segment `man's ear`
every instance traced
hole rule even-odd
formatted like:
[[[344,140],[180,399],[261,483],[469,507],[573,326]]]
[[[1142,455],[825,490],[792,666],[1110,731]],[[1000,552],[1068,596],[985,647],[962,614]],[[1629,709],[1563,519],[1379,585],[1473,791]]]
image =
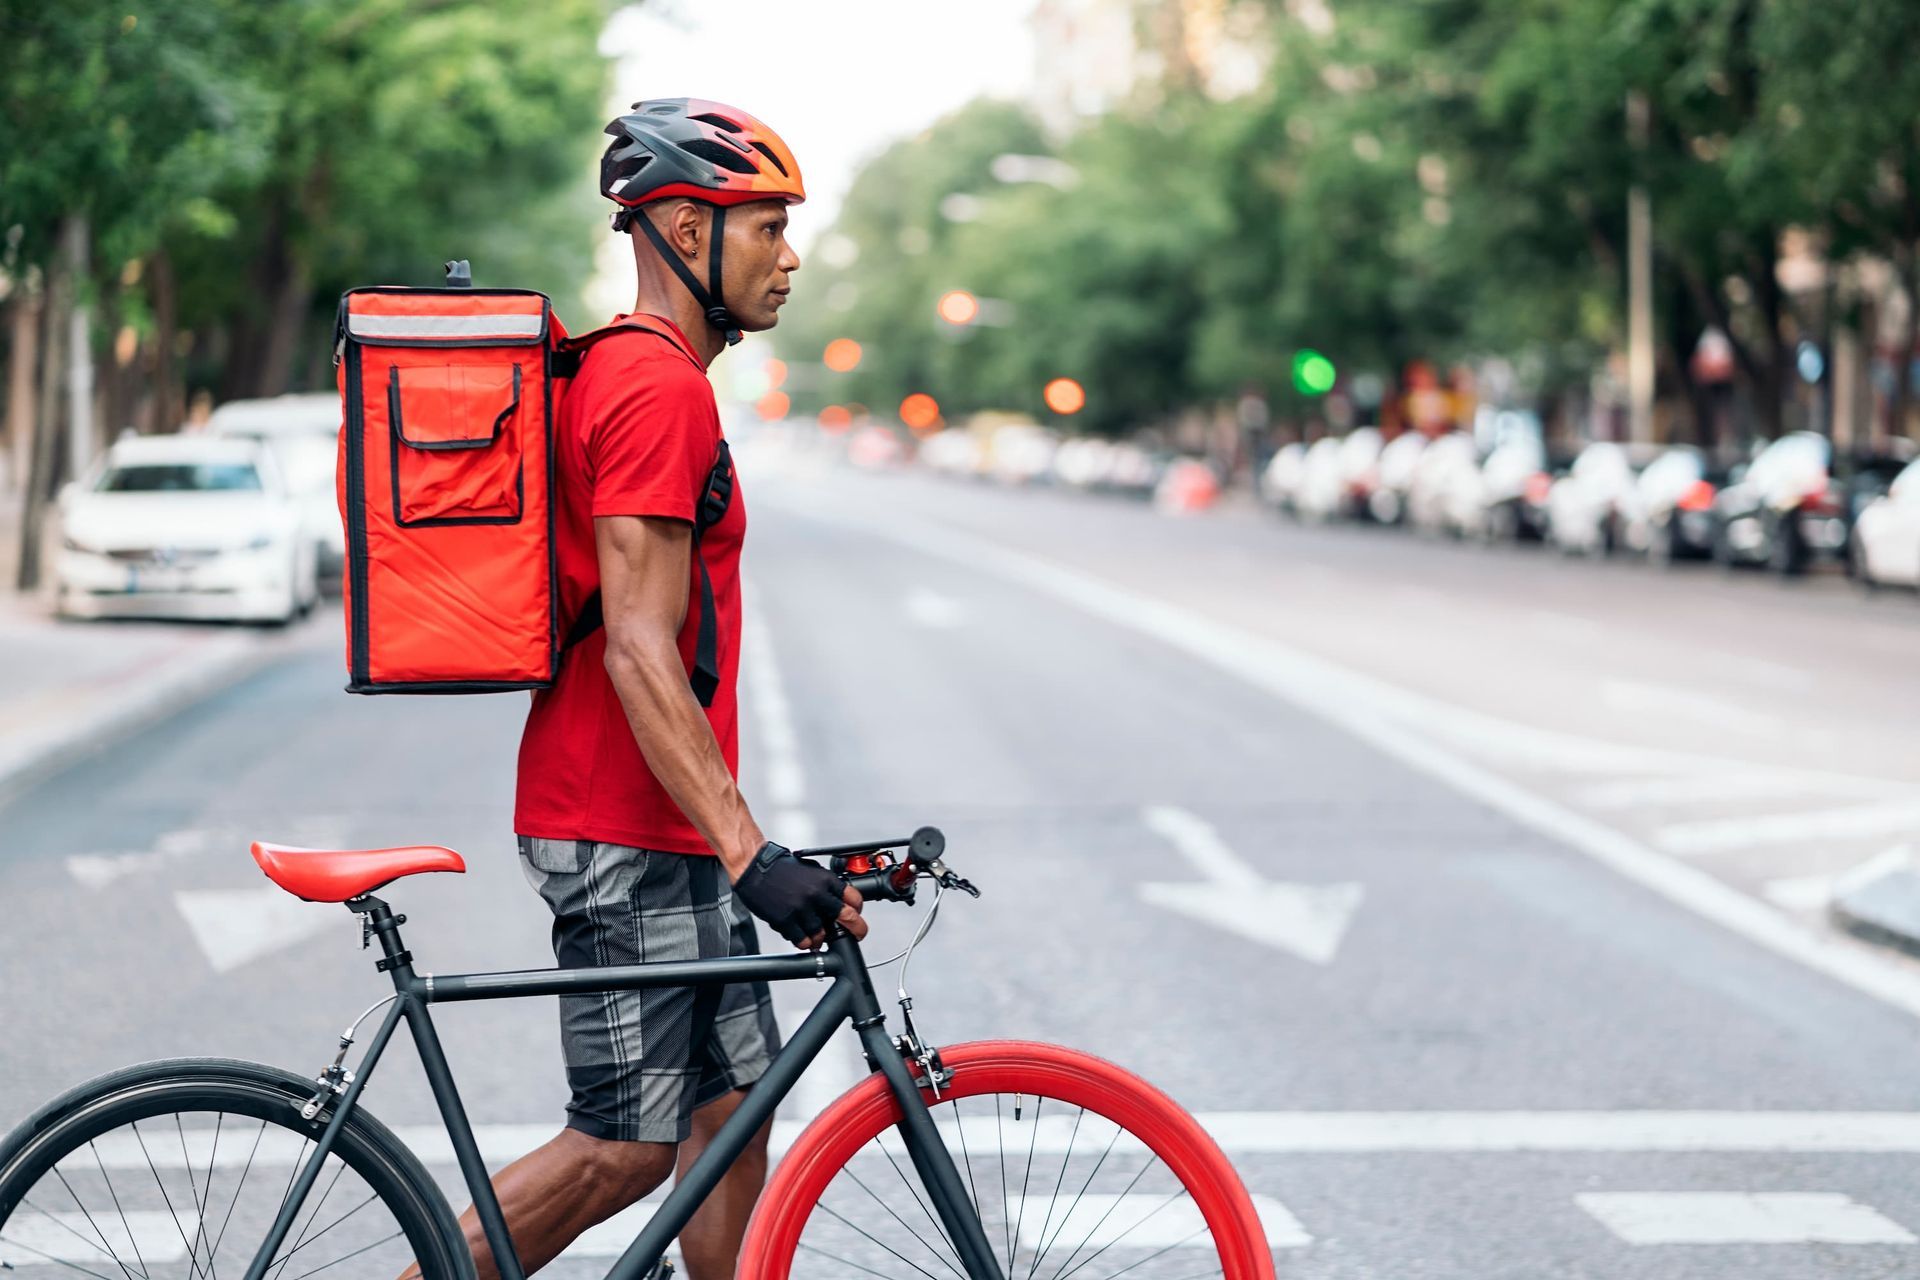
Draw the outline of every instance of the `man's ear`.
[[[692,200],[684,199],[675,202],[668,213],[668,239],[681,252],[690,258],[698,256],[703,242],[707,238],[700,206]]]

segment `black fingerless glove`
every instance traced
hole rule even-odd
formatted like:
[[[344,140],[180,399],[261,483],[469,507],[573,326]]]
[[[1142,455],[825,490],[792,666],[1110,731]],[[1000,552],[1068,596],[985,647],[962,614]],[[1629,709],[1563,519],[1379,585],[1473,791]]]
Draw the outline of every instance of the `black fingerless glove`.
[[[746,909],[796,945],[827,931],[837,919],[844,903],[842,883],[831,872],[795,856],[789,849],[767,841],[734,885],[734,891]]]

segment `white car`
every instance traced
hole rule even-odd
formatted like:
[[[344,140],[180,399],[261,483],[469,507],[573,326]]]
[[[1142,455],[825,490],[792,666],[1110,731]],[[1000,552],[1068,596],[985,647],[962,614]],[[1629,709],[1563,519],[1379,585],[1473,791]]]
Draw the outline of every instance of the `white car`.
[[[1294,511],[1304,470],[1304,463],[1307,447],[1299,442],[1290,442],[1280,447],[1269,460],[1262,473],[1260,483],[1261,495],[1270,505],[1285,511]]]
[[[1603,556],[1628,542],[1628,529],[1637,519],[1637,476],[1632,457],[1622,444],[1608,441],[1590,442],[1575,458],[1567,473],[1553,481],[1547,498],[1546,538],[1564,553]]]
[[[1382,448],[1377,461],[1377,482],[1368,500],[1369,514],[1381,524],[1397,524],[1406,518],[1408,497],[1419,461],[1428,445],[1428,437],[1418,430],[1406,429]]]
[[[211,435],[260,440],[273,450],[279,470],[299,506],[309,535],[314,539],[321,575],[338,575],[344,572],[346,553],[344,524],[339,512],[336,479],[341,409],[338,395],[330,392],[290,394],[272,398],[228,401],[214,409],[206,428]]]
[[[1435,438],[1424,450],[1416,462],[1407,497],[1407,519],[1419,530],[1430,533],[1456,532],[1455,513],[1461,505],[1461,494],[1477,499],[1479,484],[1477,452],[1472,437],[1463,432],[1452,431]]]
[[[56,562],[57,609],[64,616],[84,618],[123,616],[286,622],[312,608],[318,598],[315,545],[270,451],[255,441],[196,436],[129,437],[115,444],[84,480],[69,486],[60,497],[62,548]]]
[[[1303,459],[1301,480],[1295,492],[1294,511],[1303,518],[1310,520],[1326,520],[1339,515],[1345,493],[1341,438],[1326,435],[1309,446]]]
[[[1920,587],[1920,460],[1908,464],[1894,480],[1888,492],[1870,502],[1858,515],[1851,534],[1851,556],[1855,576],[1866,587],[1895,584]]]
[[[1342,440],[1340,459],[1341,480],[1343,489],[1340,514],[1361,518],[1370,514],[1372,496],[1379,483],[1379,464],[1384,442],[1379,427],[1361,426],[1350,431]]]

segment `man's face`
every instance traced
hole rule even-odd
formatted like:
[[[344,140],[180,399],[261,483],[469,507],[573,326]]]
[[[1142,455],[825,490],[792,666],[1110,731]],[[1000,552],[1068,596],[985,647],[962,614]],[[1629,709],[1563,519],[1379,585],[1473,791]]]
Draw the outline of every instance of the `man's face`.
[[[788,205],[777,199],[740,204],[727,211],[723,252],[723,297],[742,331],[756,332],[771,329],[777,322],[779,309],[787,300],[791,274],[800,267],[799,257],[786,240]]]

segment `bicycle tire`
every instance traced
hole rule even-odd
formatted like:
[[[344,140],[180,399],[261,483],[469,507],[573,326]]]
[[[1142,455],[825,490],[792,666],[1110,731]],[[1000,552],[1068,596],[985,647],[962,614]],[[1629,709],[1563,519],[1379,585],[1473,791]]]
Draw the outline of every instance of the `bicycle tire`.
[[[938,1100],[922,1091],[930,1107],[956,1100],[994,1094],[1060,1100],[1101,1116],[1135,1138],[1163,1162],[1194,1201],[1218,1249],[1223,1280],[1273,1280],[1273,1259],[1260,1218],[1236,1171],[1199,1123],[1167,1095],[1120,1067],[1092,1055],[1054,1045],[1019,1041],[984,1041],[951,1046],[940,1051],[954,1078]],[[741,1253],[739,1280],[787,1280],[816,1204],[847,1163],[901,1119],[899,1105],[877,1073],[840,1097],[806,1128],[781,1160],[751,1219]]]
[[[230,1059],[188,1058],[150,1062],[109,1073],[70,1090],[36,1112],[0,1142],[0,1248],[8,1241],[8,1229],[29,1193],[64,1160],[118,1129],[149,1119],[211,1113],[261,1120],[261,1135],[270,1125],[309,1140],[319,1137],[330,1117],[330,1110],[306,1122],[298,1110],[315,1092],[314,1082],[273,1067]],[[338,1136],[331,1155],[361,1178],[400,1228],[425,1280],[474,1280],[475,1269],[454,1215],[432,1178],[394,1134],[370,1114],[357,1107]],[[199,1219],[187,1263],[197,1275],[196,1251],[211,1215]],[[208,1159],[208,1186],[220,1153],[217,1135]],[[199,1174],[189,1157],[186,1164],[188,1189]],[[156,1168],[152,1176],[165,1195],[166,1185]],[[108,1235],[95,1226],[101,1245],[111,1245]],[[182,1131],[179,1149],[186,1158],[188,1140]],[[95,1274],[68,1260],[69,1270]],[[122,1225],[137,1240],[122,1209]],[[111,1247],[104,1250],[126,1271]],[[86,1213],[70,1186],[67,1194]],[[217,1214],[210,1195],[206,1209]]]

